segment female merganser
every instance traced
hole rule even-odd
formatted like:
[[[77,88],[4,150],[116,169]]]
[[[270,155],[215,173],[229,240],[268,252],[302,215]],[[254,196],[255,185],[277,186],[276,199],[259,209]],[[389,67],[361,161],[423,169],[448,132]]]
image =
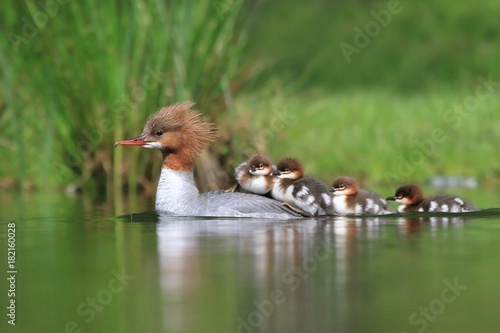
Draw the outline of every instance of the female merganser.
[[[242,163],[235,169],[235,177],[239,185],[244,189],[249,192],[262,195],[267,194],[273,188],[274,180],[273,176],[271,175],[274,171],[274,167],[271,160],[266,155],[258,154],[250,158],[249,160]]]
[[[469,212],[479,210],[467,201],[452,195],[440,194],[430,196],[425,198],[420,188],[415,185],[405,185],[397,188],[395,195],[387,198],[386,200],[392,200],[401,204],[398,208],[398,212],[402,213],[417,212]]]
[[[334,214],[331,197],[328,192],[328,188],[320,181],[312,177],[304,175],[304,170],[302,165],[298,160],[291,158],[285,158],[276,165],[277,170],[272,174],[279,178],[275,180],[273,188],[271,192],[273,198],[286,203],[301,210],[313,215],[319,215]]]
[[[191,216],[242,217],[272,218],[281,219],[297,218],[301,216],[279,202],[269,198],[252,194],[242,193],[226,193],[222,191],[214,191],[200,194],[194,183],[193,168],[195,160],[202,150],[215,140],[218,135],[217,129],[214,125],[203,120],[201,114],[189,109],[195,104],[191,102],[185,102],[165,107],[149,117],[141,135],[134,139],[115,142],[115,145],[139,146],[161,150],[163,157],[163,163],[156,196],[156,210],[178,215]]]
[[[395,212],[393,208],[381,197],[377,194],[368,190],[360,189],[356,179],[344,176],[335,179],[330,190],[333,194],[333,205],[334,209],[337,214],[346,215],[352,214],[356,215],[363,214],[389,214]]]

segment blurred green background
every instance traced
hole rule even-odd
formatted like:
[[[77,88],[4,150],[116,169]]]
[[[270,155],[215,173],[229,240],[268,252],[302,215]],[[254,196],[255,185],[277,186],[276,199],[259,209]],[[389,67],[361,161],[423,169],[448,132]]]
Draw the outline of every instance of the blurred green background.
[[[408,181],[423,182],[436,174],[478,178],[481,186],[496,189],[499,185],[500,161],[497,157],[500,128],[497,118],[500,101],[500,27],[498,21],[500,2],[489,0],[480,3],[443,0],[432,2],[410,1],[264,1],[222,0],[200,1],[50,1],[45,2],[29,1],[7,1],[0,4],[2,37],[0,41],[0,188],[8,190],[83,192],[109,201],[136,200],[137,193],[147,196],[154,194],[160,166],[160,154],[138,149],[113,149],[113,141],[139,135],[146,118],[160,107],[184,100],[194,100],[199,109],[221,127],[221,139],[198,162],[196,176],[203,189],[229,186],[233,167],[255,152],[267,153],[276,161],[289,155],[303,160],[307,172],[329,183],[338,175],[347,174],[360,178],[364,186],[391,186]]]
[[[25,331],[63,331],[74,320],[84,332],[238,331],[238,318],[248,316],[273,288],[288,289],[283,277],[288,269],[302,265],[316,254],[318,243],[333,247],[335,254],[317,266],[302,287],[255,332],[298,331],[388,332],[416,331],[408,316],[443,294],[443,281],[455,279],[471,287],[434,322],[426,332],[495,330],[497,267],[491,254],[498,251],[498,210],[471,216],[414,218],[316,219],[284,224],[275,221],[194,219],[174,217],[161,220],[153,213],[107,218],[131,212],[152,211],[161,158],[156,151],[113,146],[114,141],[138,136],[148,116],[162,106],[191,99],[221,129],[221,137],[197,162],[195,174],[201,190],[230,187],[234,167],[254,153],[268,153],[274,161],[289,156],[300,158],[307,172],[329,184],[338,175],[350,175],[383,195],[391,195],[398,184],[409,182],[423,184],[436,175],[477,178],[480,187],[448,190],[469,199],[481,208],[499,207],[500,161],[498,157],[500,89],[500,2],[492,0],[477,2],[437,1],[161,0],[126,1],[8,0],[0,3],[0,226],[10,221],[17,224],[18,328]],[[115,270],[124,270],[136,278],[91,322],[75,311],[81,303],[105,290]],[[7,228],[0,227],[0,242],[7,239]],[[5,279],[0,290],[8,291]]]

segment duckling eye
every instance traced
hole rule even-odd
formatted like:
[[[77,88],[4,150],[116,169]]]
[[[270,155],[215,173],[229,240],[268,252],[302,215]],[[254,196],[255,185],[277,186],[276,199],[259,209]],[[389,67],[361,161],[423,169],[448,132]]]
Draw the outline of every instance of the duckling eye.
[[[343,185],[337,186],[337,189],[340,190],[344,190],[345,188],[345,186]]]
[[[263,169],[264,167],[262,163],[261,162],[258,166],[259,169]]]
[[[156,137],[157,136],[161,136],[163,134],[163,130],[159,130],[155,132]]]
[[[290,173],[291,172],[290,169],[286,168],[282,171],[285,173]]]

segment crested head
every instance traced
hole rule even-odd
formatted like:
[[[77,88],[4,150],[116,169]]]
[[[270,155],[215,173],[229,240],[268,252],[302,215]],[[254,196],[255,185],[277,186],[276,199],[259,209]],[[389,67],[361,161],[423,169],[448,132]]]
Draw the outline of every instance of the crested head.
[[[302,177],[304,173],[303,165],[297,159],[291,158],[285,158],[278,163],[276,167],[277,171],[275,173],[279,178],[298,179]]]
[[[162,149],[165,149],[174,151],[180,147],[185,146],[183,143],[193,146],[198,152],[209,146],[218,136],[218,132],[215,125],[204,120],[202,114],[195,110],[190,110],[194,103],[192,102],[184,102],[161,108],[149,117],[144,127],[142,135],[144,135],[152,141],[159,141],[162,145]],[[189,142],[182,142],[189,140]]]
[[[205,148],[218,137],[218,132],[216,126],[209,122],[205,121],[201,113],[190,108],[195,104],[192,102],[183,102],[162,108],[148,118],[141,135],[135,139],[120,141],[114,145],[135,145],[147,148],[153,148],[162,151],[164,162],[163,166],[175,170],[191,170],[196,158],[201,152]]]
[[[258,154],[251,157],[248,163],[249,170],[250,174],[255,175],[267,175],[271,174],[273,170],[272,163],[272,162],[269,157],[266,156],[261,154]]]
[[[389,200],[393,200],[399,203],[406,205],[411,205],[420,202],[424,198],[422,190],[418,186],[414,185],[404,185],[399,187],[396,191],[394,196],[386,198]]]
[[[335,195],[354,195],[358,192],[359,188],[359,186],[355,178],[346,176],[342,176],[335,179],[332,184],[332,188],[329,190]]]

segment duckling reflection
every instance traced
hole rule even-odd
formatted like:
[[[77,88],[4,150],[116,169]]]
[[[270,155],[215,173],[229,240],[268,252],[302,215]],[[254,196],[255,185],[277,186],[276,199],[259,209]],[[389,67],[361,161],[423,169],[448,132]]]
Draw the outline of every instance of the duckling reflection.
[[[397,220],[398,226],[401,233],[406,235],[415,234],[419,233],[423,231],[427,228],[429,228],[433,231],[450,227],[458,227],[462,226],[468,218],[463,216],[452,217],[448,216],[434,216],[432,217],[399,217]]]

